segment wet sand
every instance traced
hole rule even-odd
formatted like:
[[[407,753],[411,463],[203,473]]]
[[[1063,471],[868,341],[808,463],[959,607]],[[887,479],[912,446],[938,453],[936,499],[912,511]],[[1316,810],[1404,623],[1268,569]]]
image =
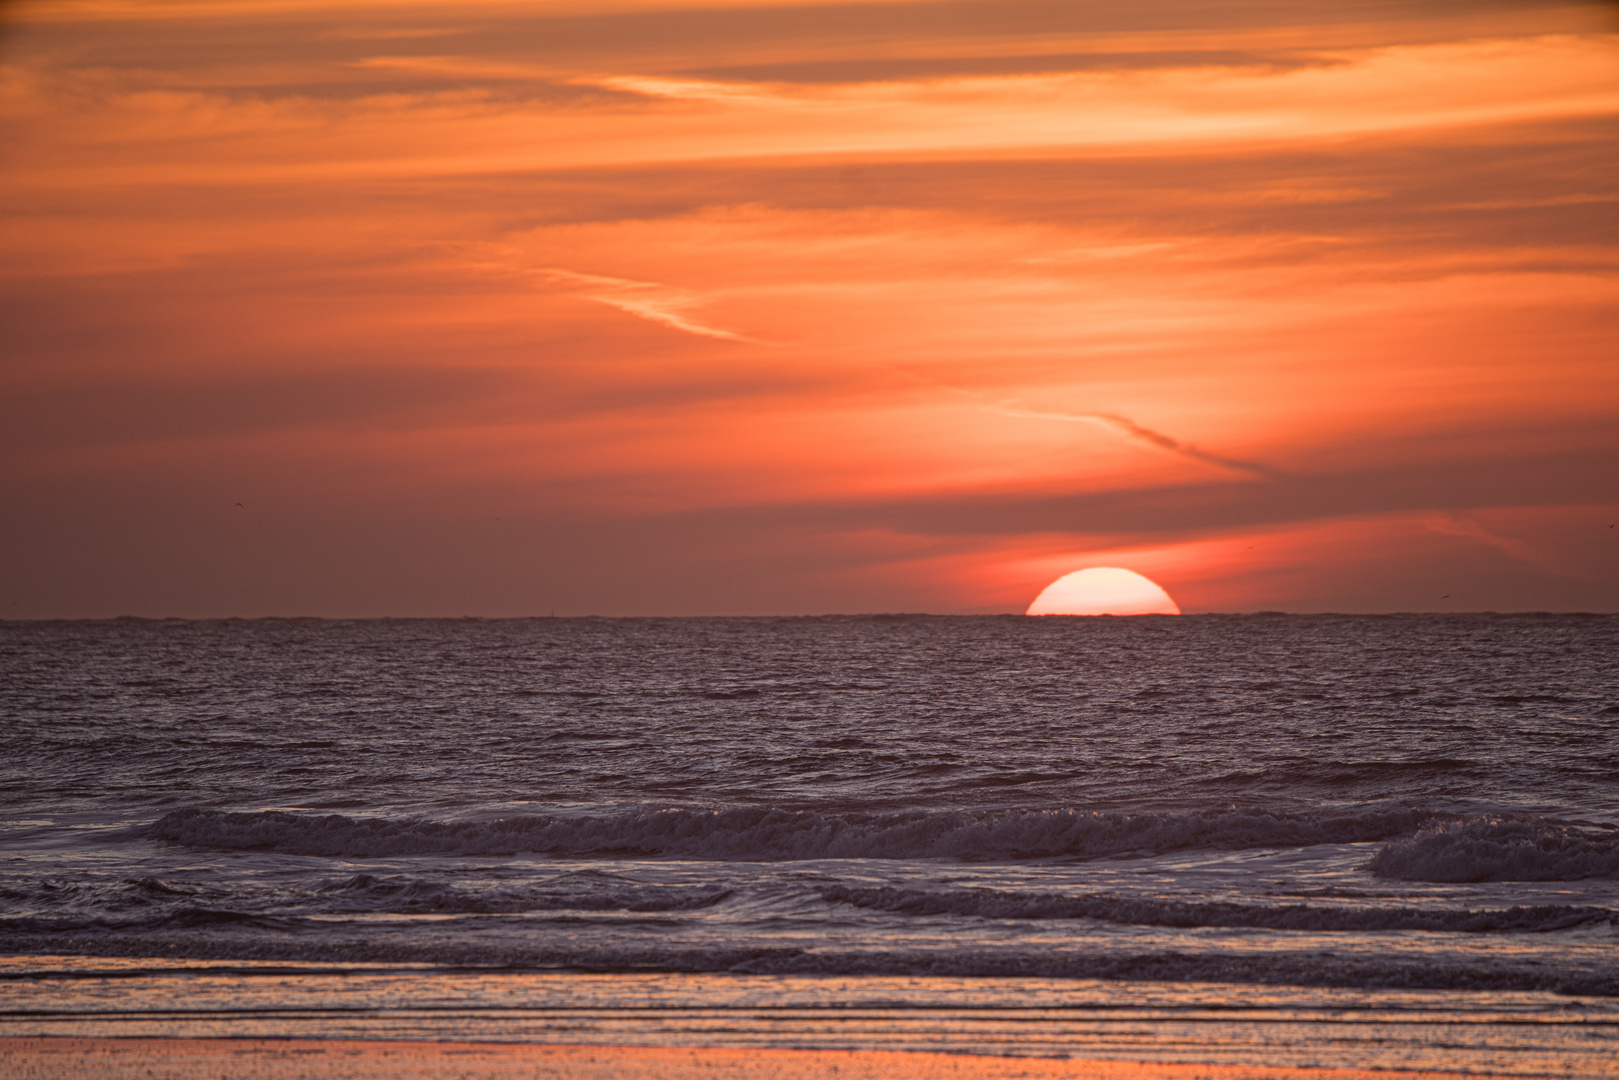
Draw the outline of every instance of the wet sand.
[[[1084,1080],[1387,1080],[1391,1073],[1354,1070],[1035,1059],[909,1052],[714,1048],[670,1048],[382,1041],[37,1037],[0,1039],[0,1076],[7,1080],[316,1080]],[[1401,1072],[1400,1080],[1460,1080],[1460,1073]]]

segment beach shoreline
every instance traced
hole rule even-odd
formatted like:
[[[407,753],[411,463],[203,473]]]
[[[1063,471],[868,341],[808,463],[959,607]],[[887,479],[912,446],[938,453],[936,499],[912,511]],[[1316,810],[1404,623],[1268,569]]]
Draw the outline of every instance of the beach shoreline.
[[[93,1076],[106,1080],[407,1080],[793,1080],[1169,1080],[1369,1080],[1396,1076],[1403,1080],[1457,1080],[1491,1073],[1288,1067],[1012,1057],[937,1052],[714,1047],[653,1047],[512,1043],[237,1038],[0,1037],[0,1075],[7,1080],[40,1080]]]

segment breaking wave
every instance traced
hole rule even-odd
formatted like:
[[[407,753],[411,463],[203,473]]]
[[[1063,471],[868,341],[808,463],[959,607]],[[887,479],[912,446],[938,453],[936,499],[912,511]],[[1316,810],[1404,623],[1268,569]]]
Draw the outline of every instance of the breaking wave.
[[[879,887],[830,886],[819,890],[823,900],[867,909],[914,916],[944,915],[1004,919],[1091,919],[1113,923],[1184,928],[1233,927],[1312,931],[1430,931],[1471,933],[1556,931],[1599,922],[1614,923],[1619,915],[1606,909],[1587,906],[1525,906],[1496,910],[1393,908],[1336,908],[1301,905],[1267,906],[1217,902],[1182,902],[1103,896],[1072,896],[977,890],[932,891]]]
[[[434,854],[484,855],[530,853],[565,856],[677,856],[726,861],[779,861],[850,858],[1000,861],[1148,854],[1197,849],[1231,850],[1380,841],[1411,834],[1432,815],[1405,809],[1338,815],[1294,815],[1235,810],[1173,815],[1102,813],[1062,810],[957,811],[843,815],[769,808],[679,809],[572,817],[535,815],[486,820],[443,821],[298,814],[280,811],[230,813],[189,807],[166,814],[144,830],[150,838],[199,847],[350,858]]]
[[[729,898],[733,891],[723,887],[622,885],[593,888],[509,888],[472,893],[443,882],[397,877],[380,877],[363,873],[320,890],[338,903],[328,904],[326,910],[352,907],[359,910],[410,913],[422,912],[483,914],[542,912],[553,911],[654,913],[692,911],[711,907]]]
[[[1479,817],[1430,822],[1411,836],[1388,842],[1366,866],[1379,877],[1403,880],[1437,882],[1530,881],[1567,881],[1596,878],[1619,878],[1619,832],[1574,828],[1531,819]]]

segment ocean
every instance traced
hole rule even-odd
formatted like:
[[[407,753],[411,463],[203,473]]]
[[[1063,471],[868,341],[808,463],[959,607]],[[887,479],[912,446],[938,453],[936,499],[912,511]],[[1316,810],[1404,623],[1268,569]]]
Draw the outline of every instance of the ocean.
[[[0,1034],[306,1035],[624,1044],[919,1048],[989,1053],[1608,1076],[1619,1057],[1619,617],[1558,615],[1257,616],[1116,618],[934,617],[438,620],[132,620],[0,623]]]

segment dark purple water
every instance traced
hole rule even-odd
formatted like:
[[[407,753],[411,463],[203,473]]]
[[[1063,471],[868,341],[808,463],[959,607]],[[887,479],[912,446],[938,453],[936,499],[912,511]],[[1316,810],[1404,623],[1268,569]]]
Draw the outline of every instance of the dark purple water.
[[[1619,618],[1562,616],[1200,617],[1119,619],[935,618],[427,621],[127,621],[0,624],[0,949],[7,953],[642,972],[1061,978],[1615,994],[1619,989]]]

